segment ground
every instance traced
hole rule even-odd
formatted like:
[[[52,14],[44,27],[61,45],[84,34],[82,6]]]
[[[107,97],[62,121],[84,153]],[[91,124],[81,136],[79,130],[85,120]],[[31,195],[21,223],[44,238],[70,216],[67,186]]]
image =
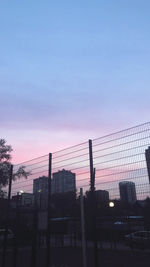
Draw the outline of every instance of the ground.
[[[150,253],[148,252],[134,250],[132,251],[107,250],[98,250],[98,267],[149,267],[150,265],[149,261],[150,257]],[[51,267],[83,267],[82,260],[82,253],[81,248],[55,248],[51,250]],[[17,263],[17,267],[35,267],[31,266],[31,250],[28,248],[19,250],[18,254]],[[37,252],[36,267],[46,267],[46,249],[39,249]],[[95,267],[93,263],[94,258],[92,249],[88,249],[87,254],[87,267]],[[11,250],[7,251],[6,263],[6,267],[13,267],[13,254]]]

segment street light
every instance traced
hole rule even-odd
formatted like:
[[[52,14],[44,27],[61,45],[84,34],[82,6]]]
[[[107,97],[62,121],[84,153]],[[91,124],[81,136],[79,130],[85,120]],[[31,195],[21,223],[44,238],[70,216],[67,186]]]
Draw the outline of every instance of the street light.
[[[19,195],[21,195],[25,192],[22,190],[21,190],[19,191]]]
[[[110,201],[112,202],[109,202],[109,207],[112,208],[115,206],[114,202]]]

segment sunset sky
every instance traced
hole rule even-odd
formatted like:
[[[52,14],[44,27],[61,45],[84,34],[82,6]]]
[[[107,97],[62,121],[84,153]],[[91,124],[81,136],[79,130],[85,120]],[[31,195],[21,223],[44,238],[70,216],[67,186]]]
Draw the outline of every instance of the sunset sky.
[[[1,1],[0,8],[0,125],[1,134],[0,138],[5,138],[13,148],[13,162],[22,162],[87,140],[96,137],[139,124],[148,121],[150,116],[150,0],[144,0],[112,0],[99,0],[95,1],[81,0],[72,1],[62,0],[49,1],[43,0],[16,0],[10,1]]]

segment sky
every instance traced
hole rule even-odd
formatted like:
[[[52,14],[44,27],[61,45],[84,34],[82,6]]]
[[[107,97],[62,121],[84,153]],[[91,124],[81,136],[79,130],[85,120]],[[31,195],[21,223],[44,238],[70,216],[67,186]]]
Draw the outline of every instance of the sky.
[[[150,26],[150,18],[149,14],[150,0],[123,0],[96,0],[92,1],[78,0],[74,1],[60,0],[51,1],[41,0],[12,0],[5,0],[0,3],[0,133],[0,138],[4,138],[13,148],[13,162],[18,163],[24,161],[86,141],[90,138],[98,137],[149,121],[150,107],[149,101],[150,97],[150,36],[149,32]]]

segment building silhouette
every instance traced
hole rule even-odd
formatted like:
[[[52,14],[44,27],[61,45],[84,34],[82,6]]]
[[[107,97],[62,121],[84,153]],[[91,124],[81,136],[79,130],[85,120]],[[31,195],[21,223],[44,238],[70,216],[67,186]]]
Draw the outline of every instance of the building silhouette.
[[[62,170],[57,172],[53,174],[51,182],[51,193],[54,194],[59,193],[63,193],[76,192],[76,182],[75,173],[70,172],[72,171],[64,170],[65,169]],[[47,208],[48,202],[48,180],[49,178],[45,176],[43,176],[33,180],[33,193],[36,204],[39,208],[43,210]]]
[[[64,169],[55,173],[53,173],[52,184],[52,194],[59,193],[75,192],[76,190],[76,178],[75,173],[73,173],[70,171]]]
[[[17,194],[18,195],[12,196],[12,201],[14,202],[16,206],[29,207],[33,207],[34,205],[34,195],[30,193],[23,192],[23,193],[18,192]]]
[[[44,194],[48,194],[48,177],[44,176],[43,176],[41,177],[40,177],[36,179],[33,180],[33,192],[34,194],[39,193]]]
[[[33,180],[33,191],[35,202],[38,208],[41,208],[39,209],[43,210],[47,209],[48,201],[48,178],[47,176],[43,176]]]
[[[137,199],[136,194],[136,192],[135,183],[130,181],[123,181],[119,183],[119,185],[120,197],[121,201],[131,203],[135,203]]]
[[[98,206],[101,205],[99,206],[103,205],[106,205],[107,206],[109,202],[109,192],[105,190],[97,190],[95,191],[97,204]]]

